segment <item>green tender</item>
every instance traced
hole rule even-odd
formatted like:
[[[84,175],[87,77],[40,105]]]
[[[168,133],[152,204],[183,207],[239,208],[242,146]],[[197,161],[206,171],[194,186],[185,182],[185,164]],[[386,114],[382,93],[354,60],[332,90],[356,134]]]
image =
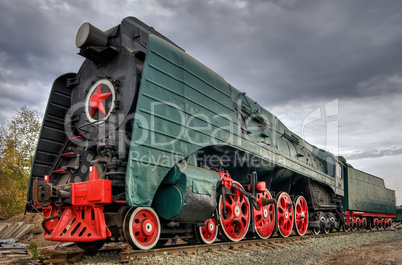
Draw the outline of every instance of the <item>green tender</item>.
[[[132,206],[150,206],[158,188],[169,171],[174,165],[198,150],[208,146],[217,145],[226,145],[246,152],[278,165],[326,184],[332,188],[336,194],[343,195],[343,188],[337,187],[335,178],[326,174],[326,169],[317,154],[323,151],[305,142],[299,137],[291,133],[277,118],[239,91],[231,86],[220,76],[184,52],[156,36],[150,34],[148,42],[146,58],[137,102],[126,175],[126,199],[128,204]],[[243,98],[241,107],[265,117],[265,124],[264,133],[254,132],[249,135],[240,130],[234,104]],[[198,187],[202,190],[208,188]],[[327,152],[327,156],[333,156]]]
[[[396,219],[394,219],[398,222],[402,222],[402,206],[400,206],[396,208]]]
[[[395,214],[396,210],[395,206],[396,200],[395,195],[395,191],[385,188],[384,180],[380,178],[361,171],[357,170],[350,166],[347,166],[347,175],[345,181],[345,195],[343,198],[343,203],[345,210],[351,210],[382,213]]]

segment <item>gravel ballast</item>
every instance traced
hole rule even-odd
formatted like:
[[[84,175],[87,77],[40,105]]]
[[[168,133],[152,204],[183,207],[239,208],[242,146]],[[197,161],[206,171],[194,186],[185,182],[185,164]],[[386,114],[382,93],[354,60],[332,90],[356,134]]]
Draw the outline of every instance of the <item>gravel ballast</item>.
[[[345,235],[330,237],[314,237],[306,239],[302,244],[287,245],[282,247],[277,247],[273,249],[262,247],[255,247],[255,249],[247,249],[243,251],[229,251],[199,252],[188,254],[172,255],[165,252],[163,255],[151,257],[143,257],[130,260],[129,264],[202,264],[200,265],[222,264],[314,264],[325,258],[328,254],[350,248],[379,242],[390,241],[402,241],[402,231],[394,230],[387,231],[360,233],[349,233]],[[78,264],[119,264],[120,258],[120,254],[116,252],[114,253],[99,253],[93,256],[88,256],[81,260]]]

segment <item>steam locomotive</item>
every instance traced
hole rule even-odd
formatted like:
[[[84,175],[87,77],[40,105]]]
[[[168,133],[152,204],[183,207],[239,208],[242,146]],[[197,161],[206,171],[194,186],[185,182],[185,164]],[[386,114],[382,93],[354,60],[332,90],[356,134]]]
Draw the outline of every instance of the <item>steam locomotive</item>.
[[[78,246],[86,250],[96,250],[109,241],[124,241],[139,249],[148,249],[164,244],[171,238],[178,237],[190,243],[213,243],[217,238],[228,241],[239,241],[246,237],[268,238],[275,232],[284,237],[289,236],[293,230],[302,237],[309,229],[317,234],[340,230],[388,227],[395,214],[395,192],[385,188],[383,180],[355,169],[342,157],[337,157],[308,143],[285,127],[280,120],[246,95],[229,84],[220,76],[190,56],[180,47],[154,29],[135,18],[129,17],[122,20],[121,24],[106,31],[101,30],[86,22],[77,31],[76,42],[80,55],[86,58],[78,72],[65,74],[56,79],[52,87],[32,168],[26,206],[26,211],[43,213],[44,236],[47,240],[76,242]]]

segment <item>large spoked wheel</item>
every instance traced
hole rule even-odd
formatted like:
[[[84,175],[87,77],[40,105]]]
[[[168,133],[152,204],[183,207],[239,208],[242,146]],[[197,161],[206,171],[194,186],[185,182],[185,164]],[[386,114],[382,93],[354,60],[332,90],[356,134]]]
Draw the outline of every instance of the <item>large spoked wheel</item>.
[[[277,196],[277,208],[278,228],[279,234],[283,237],[287,237],[291,234],[293,227],[294,220],[294,215],[292,202],[290,196],[285,192],[280,192]]]
[[[269,191],[266,190],[262,193],[257,193],[257,202],[259,206],[259,210],[254,209],[254,217],[256,232],[258,237],[262,239],[266,239],[270,237],[273,233],[275,228],[275,211],[274,204],[269,204],[262,207],[262,198],[269,199],[273,199]]]
[[[161,227],[159,219],[157,215],[153,209],[148,207],[140,207],[136,208],[131,208],[127,213],[124,219],[124,234],[127,241],[132,247],[137,248],[143,250],[147,250],[153,248],[157,243],[160,237]]]
[[[308,226],[308,219],[309,219],[307,202],[303,196],[298,196],[296,197],[295,208],[295,219],[294,217],[295,223],[295,229],[296,233],[300,236],[304,236],[306,234]]]
[[[203,243],[208,244],[212,244],[215,240],[218,234],[218,228],[214,217],[209,219],[205,221],[205,226],[196,227],[195,229],[195,233],[198,240]]]
[[[221,229],[219,229],[221,237],[224,240],[236,242],[242,240],[247,233],[250,223],[250,206],[248,198],[238,190],[232,187],[231,192],[235,195],[225,195],[225,205],[223,205],[222,195],[219,201],[219,209],[220,221]],[[240,183],[234,181],[232,184],[242,189],[244,189]],[[226,209],[226,216],[223,212],[223,207],[227,208]]]

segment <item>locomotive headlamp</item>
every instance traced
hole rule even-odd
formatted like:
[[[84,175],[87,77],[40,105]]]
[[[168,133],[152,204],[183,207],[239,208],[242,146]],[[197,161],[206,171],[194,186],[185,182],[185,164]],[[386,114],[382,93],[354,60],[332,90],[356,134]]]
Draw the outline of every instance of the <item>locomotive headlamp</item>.
[[[77,33],[76,38],[76,46],[81,49],[83,49],[89,46],[97,46],[106,47],[107,45],[108,37],[104,32],[87,22],[83,23],[85,24],[82,24]]]

